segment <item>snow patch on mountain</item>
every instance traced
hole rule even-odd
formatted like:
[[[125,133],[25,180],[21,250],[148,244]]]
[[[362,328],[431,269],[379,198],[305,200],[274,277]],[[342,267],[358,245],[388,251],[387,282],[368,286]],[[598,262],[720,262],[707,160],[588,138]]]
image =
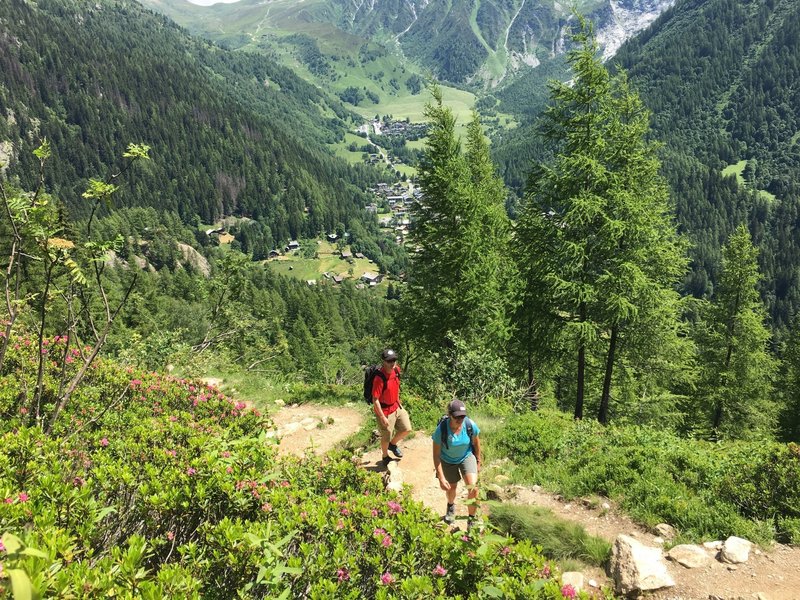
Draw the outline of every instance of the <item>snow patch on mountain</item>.
[[[598,24],[597,31],[597,42],[603,50],[603,61],[611,58],[626,40],[648,27],[660,14],[673,5],[675,0],[613,0],[609,2],[608,11],[603,22]]]

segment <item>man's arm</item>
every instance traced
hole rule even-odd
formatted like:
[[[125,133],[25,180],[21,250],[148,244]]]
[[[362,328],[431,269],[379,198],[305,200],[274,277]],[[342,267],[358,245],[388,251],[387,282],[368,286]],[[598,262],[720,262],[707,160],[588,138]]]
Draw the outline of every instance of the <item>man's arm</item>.
[[[382,409],[378,398],[373,398],[373,411],[378,421],[384,428],[388,427],[389,420],[384,414]]]
[[[380,404],[380,397],[383,391],[384,384],[383,379],[379,376],[377,374],[373,380],[373,389],[372,393],[373,401],[373,411],[377,420],[381,425],[382,427],[387,428],[389,423],[388,419],[384,414]]]

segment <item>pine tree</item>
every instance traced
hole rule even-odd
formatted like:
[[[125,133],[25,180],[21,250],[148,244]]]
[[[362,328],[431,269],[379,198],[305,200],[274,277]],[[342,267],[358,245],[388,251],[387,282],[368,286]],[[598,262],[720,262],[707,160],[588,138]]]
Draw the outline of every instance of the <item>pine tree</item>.
[[[649,115],[622,72],[612,78],[599,60],[598,49],[590,27],[581,19],[581,30],[573,37],[578,47],[568,54],[575,76],[570,84],[556,82],[551,85],[552,103],[545,115],[544,137],[555,145],[555,159],[534,169],[519,226],[518,262],[526,285],[523,302],[531,332],[548,333],[531,338],[529,344],[563,345],[577,354],[575,418],[582,418],[585,392],[587,352],[604,350],[605,369],[597,419],[607,422],[614,365],[626,333],[654,316],[677,323],[676,310],[661,312],[665,302],[677,308],[677,294],[672,288],[686,268],[684,250],[671,217],[668,189],[658,172],[660,166],[654,144],[646,140]],[[676,328],[668,326],[659,330],[676,332]]]
[[[405,328],[412,338],[419,339],[425,348],[433,350],[451,346],[455,335],[495,353],[502,352],[510,334],[508,305],[513,297],[508,288],[512,280],[508,252],[510,224],[504,209],[506,191],[491,162],[487,144],[476,114],[469,127],[465,154],[455,134],[455,120],[451,110],[443,105],[441,91],[436,86],[432,90],[434,101],[425,108],[430,125],[427,147],[419,169],[419,181],[423,197],[414,203],[415,222],[411,232],[412,266],[408,292],[403,295]]]
[[[770,334],[766,326],[766,311],[757,289],[760,277],[757,262],[758,253],[745,226],[740,225],[723,248],[722,270],[715,295],[707,312],[707,319],[700,333],[700,346],[703,350],[701,380],[698,430],[716,439],[725,437],[748,438],[772,434],[776,425],[777,407],[772,399],[773,385],[778,363],[768,350]]]

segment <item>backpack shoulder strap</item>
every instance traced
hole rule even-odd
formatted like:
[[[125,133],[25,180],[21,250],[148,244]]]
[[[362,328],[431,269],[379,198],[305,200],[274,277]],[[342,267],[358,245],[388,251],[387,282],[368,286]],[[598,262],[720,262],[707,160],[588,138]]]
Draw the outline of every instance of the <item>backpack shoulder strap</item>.
[[[373,382],[374,380],[374,376],[379,376],[382,380],[385,385],[387,381],[387,377],[383,371],[381,367],[377,365],[373,367],[374,371]]]
[[[466,426],[469,439],[470,437],[470,441],[471,443],[474,434],[474,430],[472,421],[467,416],[466,418]]]
[[[441,418],[439,425],[441,441],[440,445],[446,448],[449,447],[448,442],[448,433],[449,417],[445,416]]]

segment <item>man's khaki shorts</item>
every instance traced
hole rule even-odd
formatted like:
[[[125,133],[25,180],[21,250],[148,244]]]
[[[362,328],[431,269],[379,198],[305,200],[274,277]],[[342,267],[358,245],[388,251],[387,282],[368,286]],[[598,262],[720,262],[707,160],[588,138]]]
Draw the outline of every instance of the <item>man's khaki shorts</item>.
[[[379,421],[378,426],[382,443],[383,442],[390,442],[393,436],[393,429],[395,434],[400,432],[411,431],[411,425],[409,416],[406,410],[401,407],[396,411],[387,416],[388,422],[388,428],[383,428]]]

